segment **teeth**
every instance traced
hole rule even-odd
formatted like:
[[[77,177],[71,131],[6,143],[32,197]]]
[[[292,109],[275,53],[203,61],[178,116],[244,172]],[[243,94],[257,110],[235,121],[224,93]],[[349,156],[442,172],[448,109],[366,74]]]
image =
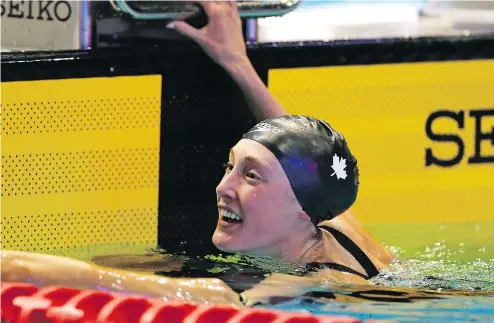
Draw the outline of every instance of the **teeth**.
[[[225,217],[241,221],[243,220],[243,217],[239,215],[232,212],[230,212],[226,210],[221,210],[221,215]]]

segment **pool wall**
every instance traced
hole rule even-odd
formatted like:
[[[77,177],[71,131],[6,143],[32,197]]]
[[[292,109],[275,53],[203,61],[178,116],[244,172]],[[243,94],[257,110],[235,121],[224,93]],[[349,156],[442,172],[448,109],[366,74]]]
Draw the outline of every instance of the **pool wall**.
[[[222,175],[222,166],[230,148],[255,122],[239,90],[226,73],[197,48],[186,42],[178,42],[163,48],[135,49],[102,49],[46,53],[2,53],[2,161],[1,228],[2,248],[48,252],[110,244],[125,246],[140,244],[165,248],[170,251],[202,254],[216,251],[210,242],[216,219],[215,188]],[[389,244],[418,250],[437,240],[438,234],[451,239],[469,232],[480,242],[493,240],[494,202],[494,35],[438,38],[271,44],[256,45],[249,48],[249,54],[260,76],[290,113],[310,114],[326,120],[345,135],[358,159],[361,175],[361,187],[357,203],[352,210],[377,237]]]

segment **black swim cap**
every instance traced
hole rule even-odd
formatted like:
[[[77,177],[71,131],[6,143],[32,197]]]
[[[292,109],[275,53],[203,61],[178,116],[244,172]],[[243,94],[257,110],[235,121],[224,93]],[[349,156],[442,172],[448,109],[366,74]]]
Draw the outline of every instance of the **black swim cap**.
[[[243,139],[251,139],[263,145],[273,153],[282,166],[289,180],[296,197],[303,209],[311,218],[315,225],[324,220],[332,219],[347,210],[356,200],[359,182],[359,177],[356,157],[352,155],[343,136],[325,122],[312,117],[289,115],[267,119],[259,123],[243,135]]]

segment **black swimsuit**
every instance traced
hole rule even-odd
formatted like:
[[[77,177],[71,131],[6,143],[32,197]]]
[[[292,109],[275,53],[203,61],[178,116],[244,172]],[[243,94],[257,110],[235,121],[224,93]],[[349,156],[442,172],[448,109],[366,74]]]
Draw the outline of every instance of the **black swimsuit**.
[[[208,272],[208,269],[212,269],[220,265],[216,262],[210,262],[204,259],[200,260],[195,259],[191,259],[185,263],[180,271],[162,272],[156,272],[156,274],[161,274],[170,277],[208,277],[221,279],[235,291],[240,293],[263,281],[271,272],[258,268],[247,266],[247,267],[236,264],[225,264],[227,268],[220,273],[216,273],[212,270]],[[323,269],[332,269],[353,274],[361,277],[365,279],[369,279],[377,275],[379,272],[372,262],[360,248],[344,234],[334,228],[323,226],[319,227],[331,233],[335,238],[361,265],[365,270],[367,275],[362,274],[353,269],[343,265],[335,263],[307,263],[300,271],[300,268],[292,274],[299,276],[305,276],[309,273]]]
[[[349,252],[360,264],[364,269],[368,275],[364,275],[358,272],[353,269],[343,265],[335,263],[308,263],[306,267],[308,271],[314,271],[320,269],[332,269],[357,275],[365,279],[369,279],[379,274],[379,272],[377,268],[363,251],[350,239],[346,235],[334,228],[326,226],[320,226],[318,227],[327,231],[337,240],[339,244]]]

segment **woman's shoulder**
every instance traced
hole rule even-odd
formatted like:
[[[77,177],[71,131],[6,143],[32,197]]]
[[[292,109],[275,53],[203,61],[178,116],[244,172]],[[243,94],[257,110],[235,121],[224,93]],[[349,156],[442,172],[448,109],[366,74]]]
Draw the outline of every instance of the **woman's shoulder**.
[[[374,264],[379,270],[381,270],[388,267],[395,258],[395,255],[381,243],[374,238],[370,232],[357,218],[351,211],[346,211],[346,212],[331,220],[323,221],[319,225],[322,231],[325,228],[329,229],[334,232],[335,230],[345,236],[361,249],[365,254]]]

